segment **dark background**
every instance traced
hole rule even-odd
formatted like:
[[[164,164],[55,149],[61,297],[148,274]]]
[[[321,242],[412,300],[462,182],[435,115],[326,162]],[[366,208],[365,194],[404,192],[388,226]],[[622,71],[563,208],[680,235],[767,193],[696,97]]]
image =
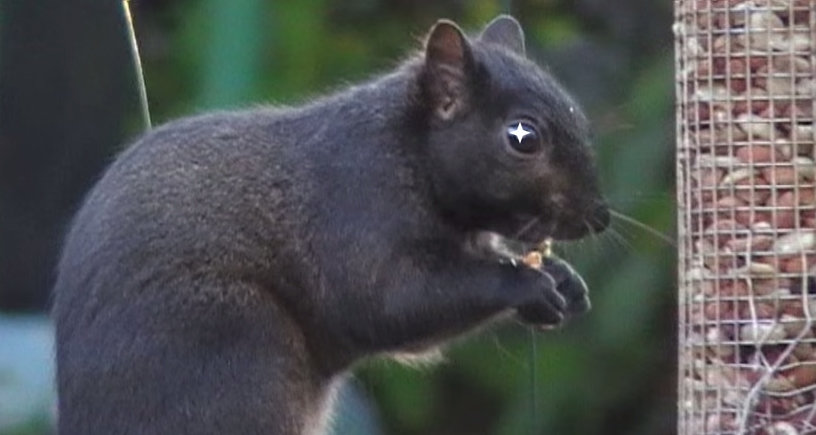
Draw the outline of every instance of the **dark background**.
[[[422,35],[438,17],[452,18],[466,29],[477,30],[499,12],[512,12],[526,29],[529,56],[549,67],[584,106],[593,121],[604,188],[614,208],[671,235],[674,220],[671,2],[650,0],[387,1],[383,0],[132,0],[132,4],[154,124],[191,113],[263,103],[291,104],[387,70],[419,44]],[[673,434],[675,422],[675,247],[620,220],[602,237],[555,248],[584,274],[593,293],[594,311],[563,330],[534,336],[520,326],[510,325],[481,333],[450,347],[445,363],[418,369],[383,361],[367,363],[355,373],[353,396],[369,406],[340,413],[338,433],[368,433],[367,424],[389,434]],[[120,2],[112,0],[5,0],[0,3],[0,314],[17,318],[21,313],[44,319],[62,232],[79,200],[114,155],[142,129],[132,63]],[[0,433],[40,433],[48,430],[41,411],[23,424],[4,428],[0,401]],[[0,351],[25,360],[26,353],[2,346],[5,338],[0,328]],[[536,341],[536,359],[531,360],[531,339]],[[0,397],[5,388],[0,364]]]

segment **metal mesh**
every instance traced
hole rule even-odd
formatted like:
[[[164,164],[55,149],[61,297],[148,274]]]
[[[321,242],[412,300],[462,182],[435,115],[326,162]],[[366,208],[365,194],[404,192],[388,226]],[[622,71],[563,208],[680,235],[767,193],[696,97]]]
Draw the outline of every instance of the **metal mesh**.
[[[675,0],[677,115],[677,155],[679,239],[679,434],[816,434],[816,218],[816,184],[814,180],[814,113],[816,106],[816,0]]]

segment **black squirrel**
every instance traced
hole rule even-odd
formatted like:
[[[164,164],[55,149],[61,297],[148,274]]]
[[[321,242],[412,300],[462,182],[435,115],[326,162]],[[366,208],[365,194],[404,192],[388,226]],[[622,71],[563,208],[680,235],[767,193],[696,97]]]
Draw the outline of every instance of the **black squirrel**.
[[[586,287],[565,262],[547,257],[539,270],[500,259],[531,249],[544,238],[575,239],[608,226],[609,212],[599,191],[583,113],[553,79],[525,57],[523,31],[515,19],[501,15],[470,39],[452,21],[440,20],[430,30],[423,50],[389,74],[296,108],[268,108],[210,114],[174,121],[147,133],[121,154],[101,178],[77,214],[65,242],[54,291],[59,433],[67,434],[320,434],[335,385],[356,361],[370,356],[420,352],[509,313],[533,325],[554,325],[589,308]]]

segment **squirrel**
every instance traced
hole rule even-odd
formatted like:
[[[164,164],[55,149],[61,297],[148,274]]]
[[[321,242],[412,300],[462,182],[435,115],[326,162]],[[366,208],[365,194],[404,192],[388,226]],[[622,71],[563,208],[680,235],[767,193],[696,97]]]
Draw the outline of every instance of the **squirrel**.
[[[325,430],[334,390],[356,362],[368,357],[421,353],[490,322],[509,317],[540,327],[554,326],[590,308],[587,290],[581,278],[563,261],[548,256],[537,269],[513,261],[545,239],[567,240],[602,231],[609,223],[609,212],[598,183],[585,114],[553,78],[526,57],[523,30],[514,18],[502,14],[476,35],[468,36],[453,21],[439,20],[429,31],[422,49],[387,74],[293,108],[260,108],[204,114],[173,121],[144,134],[115,159],[83,201],[66,235],[54,287],[52,314],[55,321],[59,434],[318,434]]]

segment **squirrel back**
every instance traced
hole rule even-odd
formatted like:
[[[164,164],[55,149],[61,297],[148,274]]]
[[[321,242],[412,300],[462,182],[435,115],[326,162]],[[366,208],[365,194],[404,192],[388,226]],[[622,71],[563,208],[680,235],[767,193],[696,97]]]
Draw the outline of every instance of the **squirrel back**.
[[[556,324],[588,307],[585,287],[560,264],[539,271],[489,259],[472,246],[485,231],[529,247],[546,237],[576,238],[607,225],[609,216],[598,191],[582,113],[555,81],[524,57],[523,33],[515,20],[504,15],[491,22],[478,38],[467,38],[453,22],[439,21],[431,30],[424,50],[387,75],[295,108],[269,108],[209,114],[175,121],[147,133],[119,156],[88,195],[66,238],[54,293],[53,313],[56,323],[60,433],[253,433],[312,434],[321,432],[334,386],[354,363],[368,356],[425,350],[509,312],[534,325]]]

